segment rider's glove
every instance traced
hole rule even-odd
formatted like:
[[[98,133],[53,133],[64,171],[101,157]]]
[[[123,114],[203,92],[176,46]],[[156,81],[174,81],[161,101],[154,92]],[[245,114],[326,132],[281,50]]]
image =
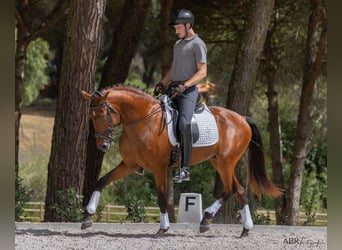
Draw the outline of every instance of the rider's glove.
[[[158,82],[156,86],[155,87],[154,92],[153,90],[153,95],[156,96],[160,94],[163,94],[166,89],[163,83],[162,82]]]
[[[177,87],[175,87],[172,95],[175,96],[182,94],[186,89],[187,88],[183,85],[182,84],[178,85]]]

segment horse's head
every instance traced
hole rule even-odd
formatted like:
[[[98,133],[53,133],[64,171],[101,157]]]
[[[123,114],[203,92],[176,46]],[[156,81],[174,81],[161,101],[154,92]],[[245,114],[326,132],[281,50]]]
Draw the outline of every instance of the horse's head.
[[[95,131],[96,143],[98,149],[104,152],[108,151],[112,145],[114,137],[116,134],[115,128],[120,124],[120,116],[119,112],[114,109],[107,100],[108,92],[105,95],[101,92],[97,91],[92,95],[84,91],[81,91],[83,96],[86,100],[90,101],[90,105],[89,116],[92,120]]]

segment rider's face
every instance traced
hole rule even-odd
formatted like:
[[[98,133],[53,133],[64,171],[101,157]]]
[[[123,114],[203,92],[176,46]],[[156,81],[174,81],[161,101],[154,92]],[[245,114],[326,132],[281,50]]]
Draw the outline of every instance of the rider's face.
[[[182,24],[176,24],[175,26],[174,24],[175,33],[177,34],[178,38],[183,39],[186,37],[185,26]]]

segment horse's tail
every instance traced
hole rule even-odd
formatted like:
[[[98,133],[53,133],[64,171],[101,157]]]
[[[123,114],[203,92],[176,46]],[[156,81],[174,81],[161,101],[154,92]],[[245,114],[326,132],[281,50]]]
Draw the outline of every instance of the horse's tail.
[[[249,145],[248,162],[249,185],[252,191],[257,195],[260,201],[263,192],[269,196],[274,197],[282,196],[282,190],[275,186],[273,182],[268,179],[266,170],[265,161],[264,148],[260,132],[258,128],[251,118],[245,117],[247,122],[251,128],[252,132],[252,136],[251,141]]]

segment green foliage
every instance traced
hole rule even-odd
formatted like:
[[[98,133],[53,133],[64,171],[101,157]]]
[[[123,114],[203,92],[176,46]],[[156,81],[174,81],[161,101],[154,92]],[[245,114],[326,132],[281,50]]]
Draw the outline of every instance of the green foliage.
[[[145,201],[141,199],[134,193],[128,193],[125,200],[125,207],[126,205],[128,216],[127,214],[126,219],[131,221],[132,222],[144,222],[146,221],[145,202]]]
[[[271,219],[269,215],[259,214],[255,211],[252,211],[251,215],[252,217],[253,223],[256,225],[270,225],[271,223]]]
[[[83,219],[84,210],[82,206],[83,195],[78,194],[75,188],[70,188],[65,191],[61,190],[56,191],[57,202],[51,206],[61,218],[63,222],[79,222]]]
[[[46,56],[49,52],[49,46],[47,42],[40,38],[36,40],[32,41],[29,45],[27,49],[27,58],[25,70],[25,74],[24,91],[22,99],[22,105],[28,105],[37,98],[41,89],[47,84],[49,79],[46,73],[46,70],[48,62]]]
[[[316,212],[321,211],[327,208],[327,169],[324,167],[320,173],[318,173],[315,171],[310,171],[310,169],[305,169],[304,173],[305,177],[303,179],[303,183],[301,193],[301,205],[306,215],[306,221],[303,223],[306,225],[311,225],[315,222],[316,218]]]
[[[147,90],[146,88],[146,84],[142,81],[140,76],[136,73],[131,70],[128,75],[127,79],[126,80],[130,85],[135,86],[143,90],[149,91],[150,94],[152,94],[153,90],[153,88],[151,88]]]
[[[134,174],[129,176],[124,179],[114,183],[115,188],[113,196],[116,204],[122,205],[126,205],[128,200],[137,198],[138,199],[143,200],[146,206],[152,206],[156,205],[157,201],[156,192],[154,188],[154,184],[153,177],[151,173],[145,173],[144,177]],[[129,199],[127,198],[131,195]]]
[[[105,207],[105,204],[104,206],[102,199],[99,203],[99,204],[96,210],[95,217],[95,219],[93,216],[93,220],[96,222],[100,222],[102,219],[102,213]]]
[[[15,180],[15,188],[16,186],[15,195],[15,221],[21,221],[20,217],[23,213],[24,211],[25,205],[30,199],[30,197],[28,193],[24,184],[23,183],[23,179],[19,177],[16,177]]]
[[[23,183],[28,187],[28,191],[30,195],[30,201],[45,201],[46,191],[47,169],[48,160],[48,156],[43,156],[39,154],[31,161],[24,163],[20,165],[19,175],[23,178]]]
[[[271,223],[271,219],[269,214],[265,215],[261,213],[259,214],[257,213],[257,209],[252,209],[250,210],[252,219],[253,220],[253,224],[258,225],[270,225]],[[241,212],[241,210],[238,210],[237,216],[236,223],[242,223]]]

